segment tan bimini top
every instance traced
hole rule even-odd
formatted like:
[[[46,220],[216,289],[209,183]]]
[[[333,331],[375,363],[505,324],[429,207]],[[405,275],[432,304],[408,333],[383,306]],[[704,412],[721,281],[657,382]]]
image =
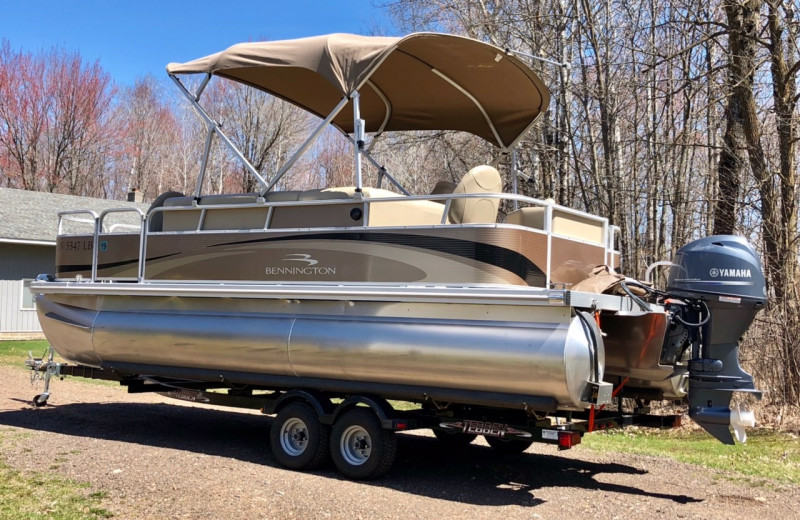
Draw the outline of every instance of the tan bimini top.
[[[472,133],[503,149],[511,148],[549,105],[549,92],[542,82],[524,62],[495,46],[464,37],[434,33],[417,33],[401,38],[336,34],[290,40],[236,44],[224,51],[182,64],[172,63],[166,67],[170,75],[200,73],[217,75],[252,86],[288,101],[323,118],[329,115],[340,101],[358,91],[360,95],[360,111],[368,132],[415,130],[454,130]],[[353,133],[352,111],[344,108],[332,122],[346,133]]]

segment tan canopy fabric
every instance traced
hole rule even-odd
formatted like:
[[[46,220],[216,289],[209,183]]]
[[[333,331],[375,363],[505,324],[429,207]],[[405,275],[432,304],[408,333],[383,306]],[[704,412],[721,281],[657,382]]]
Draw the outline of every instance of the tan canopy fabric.
[[[469,38],[437,33],[417,33],[401,38],[336,34],[291,40],[237,44],[222,52],[182,64],[171,63],[167,67],[168,74],[210,73],[249,85],[289,101],[321,117],[326,117],[343,98],[359,90],[361,116],[366,122],[366,131],[393,130],[460,130],[477,135],[501,148],[509,148],[526,132],[549,103],[549,91],[526,64],[497,47]],[[334,119],[333,124],[350,134],[353,130],[352,109],[346,108]]]

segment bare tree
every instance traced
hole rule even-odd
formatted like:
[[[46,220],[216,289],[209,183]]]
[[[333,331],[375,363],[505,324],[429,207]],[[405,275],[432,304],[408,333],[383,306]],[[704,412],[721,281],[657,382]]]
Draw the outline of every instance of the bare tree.
[[[172,163],[168,158],[175,151],[178,131],[177,124],[173,109],[161,96],[159,83],[151,76],[137,78],[133,86],[123,90],[117,113],[121,136],[118,151],[117,167],[119,179],[124,179],[125,190],[139,189],[146,200],[154,199],[169,186],[169,168]]]
[[[308,126],[310,119],[308,115],[293,105],[255,89],[229,81],[214,81],[205,94],[213,116],[222,124],[223,129],[257,171],[265,173],[267,177],[275,173],[287,158],[291,156],[299,145],[299,138]],[[231,177],[239,190],[247,193],[257,190],[257,181],[244,167],[233,162],[227,164],[239,172]]]

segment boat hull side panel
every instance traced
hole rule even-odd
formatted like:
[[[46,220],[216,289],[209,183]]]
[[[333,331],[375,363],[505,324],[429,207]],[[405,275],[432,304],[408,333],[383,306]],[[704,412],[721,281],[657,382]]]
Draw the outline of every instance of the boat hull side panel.
[[[270,282],[280,281],[353,282],[492,283],[542,287],[545,283],[547,240],[543,233],[516,227],[488,226],[435,226],[426,228],[386,229],[321,230],[313,232],[276,231],[152,233],[147,236],[145,275],[148,280],[235,281]],[[104,234],[99,237],[97,274],[101,278],[136,278],[138,271],[139,236],[134,234]],[[92,239],[89,235],[60,236],[57,241],[56,278],[62,280],[91,277]],[[591,266],[602,262],[604,249],[594,246]],[[237,269],[229,269],[232,261],[236,261]]]

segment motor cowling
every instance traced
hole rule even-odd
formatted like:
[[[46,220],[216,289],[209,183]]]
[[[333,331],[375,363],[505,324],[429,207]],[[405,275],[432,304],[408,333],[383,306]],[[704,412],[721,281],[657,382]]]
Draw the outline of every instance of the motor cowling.
[[[755,389],[751,375],[744,371],[739,364],[739,340],[766,302],[765,280],[759,257],[752,246],[742,237],[725,235],[706,237],[686,245],[677,252],[668,276],[667,291],[670,297],[679,298],[698,309],[698,322],[686,324],[697,330],[689,363],[689,416],[725,444],[734,444],[729,427],[737,412],[729,409],[733,392],[748,392],[760,398],[761,393]],[[742,437],[737,427],[737,437]]]
[[[699,297],[700,295],[723,296],[730,298],[745,298],[764,302],[766,297],[765,281],[759,257],[753,247],[743,237],[728,235],[706,237],[687,244],[678,250],[668,276],[667,289],[670,293]]]

